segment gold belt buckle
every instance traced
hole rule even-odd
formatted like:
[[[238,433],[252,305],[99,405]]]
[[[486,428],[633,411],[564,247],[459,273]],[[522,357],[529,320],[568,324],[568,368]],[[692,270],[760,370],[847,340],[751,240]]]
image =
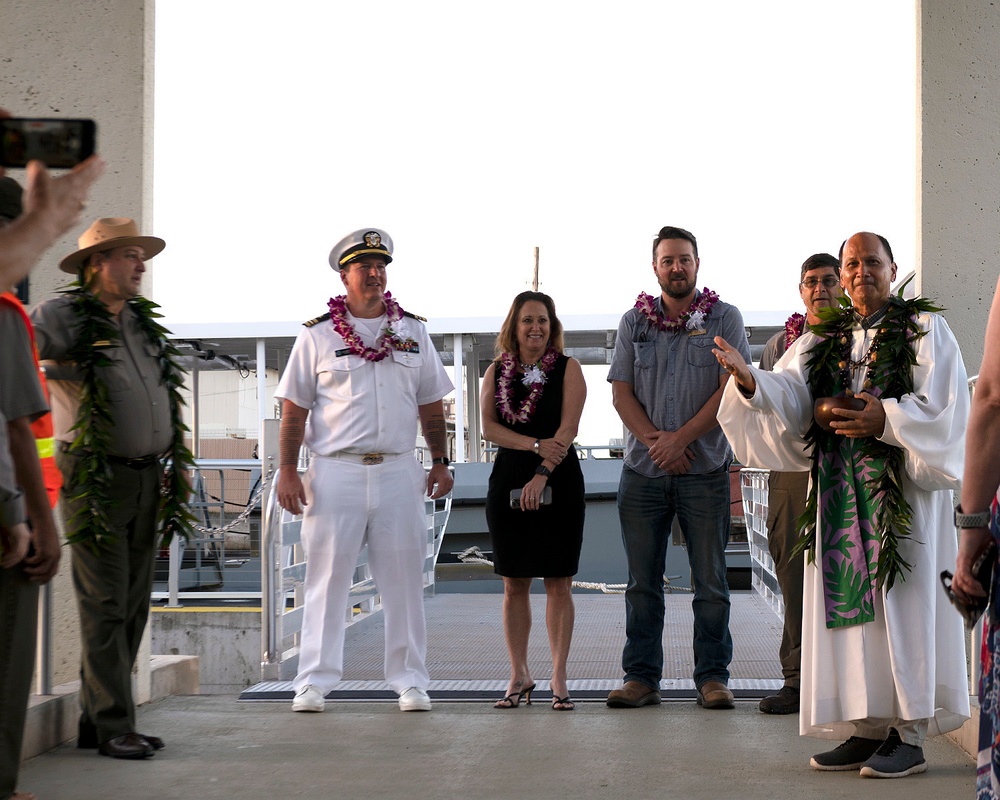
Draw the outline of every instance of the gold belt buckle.
[[[378,453],[368,453],[363,456],[362,463],[365,465],[377,465],[382,463],[384,459],[382,454]]]

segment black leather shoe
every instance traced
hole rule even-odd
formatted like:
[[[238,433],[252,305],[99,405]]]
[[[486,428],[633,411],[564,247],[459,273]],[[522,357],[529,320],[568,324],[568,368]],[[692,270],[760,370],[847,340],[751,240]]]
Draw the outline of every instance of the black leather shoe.
[[[159,737],[146,734],[139,734],[142,738],[146,740],[151,747],[155,750],[160,750],[165,748],[165,742]]]
[[[98,742],[96,726],[85,718],[81,717],[78,724],[78,738],[77,747],[80,749],[94,749],[98,747]]]
[[[778,693],[763,698],[759,704],[759,710],[764,713],[769,714],[782,715],[798,713],[800,706],[800,695],[799,688],[784,686]]]
[[[100,744],[98,750],[103,755],[115,758],[130,759],[143,759],[152,755],[154,751],[148,741],[139,734],[133,732],[112,739]]]

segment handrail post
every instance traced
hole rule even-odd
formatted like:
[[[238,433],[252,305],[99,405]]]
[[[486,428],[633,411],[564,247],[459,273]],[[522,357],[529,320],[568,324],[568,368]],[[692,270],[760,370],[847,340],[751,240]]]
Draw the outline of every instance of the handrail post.
[[[261,538],[261,670],[262,680],[280,680],[281,648],[282,641],[280,615],[283,610],[281,576],[281,533],[280,526],[281,510],[277,502],[277,490],[280,468],[275,468],[263,508]],[[280,420],[262,420],[261,449],[262,471],[265,459],[272,465],[277,462]]]
[[[52,693],[53,680],[51,603],[52,587],[51,583],[47,583],[40,588],[38,604],[37,636],[36,649],[36,670],[37,674],[36,693],[40,695],[48,695]]]
[[[168,601],[166,605],[167,608],[179,608],[183,606],[179,602],[179,574],[183,557],[182,552],[182,544],[180,536],[174,535],[171,539],[169,546],[168,569]]]

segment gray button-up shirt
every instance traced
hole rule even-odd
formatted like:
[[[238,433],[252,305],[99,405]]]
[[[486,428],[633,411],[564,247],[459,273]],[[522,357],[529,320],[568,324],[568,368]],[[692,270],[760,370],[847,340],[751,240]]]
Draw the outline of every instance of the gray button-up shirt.
[[[726,374],[712,352],[715,336],[723,336],[750,364],[751,358],[742,316],[735,306],[718,300],[705,320],[705,333],[694,334],[686,330],[675,332],[661,331],[649,322],[640,310],[632,309],[624,315],[619,325],[608,380],[632,384],[635,397],[658,430],[677,431],[695,415],[720,387],[720,379]],[[694,456],[689,474],[705,474],[725,466],[733,459],[730,447],[720,427],[716,426],[690,445]],[[629,431],[624,464],[648,478],[666,475],[650,459],[647,446]],[[662,298],[657,297],[657,307],[663,315]]]
[[[110,455],[131,458],[163,454],[173,441],[168,390],[162,380],[158,345],[150,341],[140,326],[134,311],[127,304],[114,322],[119,326],[121,340],[104,347],[113,364],[98,370],[109,391],[110,411],[113,422]],[[77,434],[71,429],[78,417],[81,371],[77,364],[66,360],[76,340],[79,324],[70,296],[63,296],[43,302],[31,312],[40,357],[45,367],[52,404],[55,439],[70,443]]]

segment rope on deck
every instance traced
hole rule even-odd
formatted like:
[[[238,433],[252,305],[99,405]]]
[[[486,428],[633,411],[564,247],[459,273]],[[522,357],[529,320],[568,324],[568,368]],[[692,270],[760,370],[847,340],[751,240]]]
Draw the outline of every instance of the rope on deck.
[[[572,581],[572,588],[598,590],[606,594],[624,594],[627,584],[611,584],[600,582]],[[493,562],[487,558],[478,547],[472,546],[461,552],[456,556],[462,563],[475,564],[481,564],[493,567]],[[692,588],[676,586],[675,587],[665,575],[664,580],[664,588],[666,592],[693,592]]]

